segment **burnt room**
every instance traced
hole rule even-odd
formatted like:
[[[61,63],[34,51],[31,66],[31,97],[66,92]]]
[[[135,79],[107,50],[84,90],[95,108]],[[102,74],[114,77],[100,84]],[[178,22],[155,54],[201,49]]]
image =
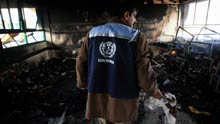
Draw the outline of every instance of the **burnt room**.
[[[86,124],[88,120],[85,117],[86,105],[88,90],[83,90],[77,87],[76,61],[87,34],[92,28],[106,23],[112,18],[115,7],[118,3],[124,2],[127,0],[82,0],[78,1],[70,0],[52,1],[54,0],[0,0],[0,90],[1,102],[0,107],[0,124]],[[220,124],[220,34],[220,15],[216,14],[220,11],[220,0],[132,0],[139,8],[133,28],[139,30],[146,36],[146,40],[149,48],[147,57],[151,64],[157,84],[164,95],[163,100],[158,100],[153,98],[141,90],[139,94],[138,119],[133,123],[138,124]],[[89,124],[100,124],[99,119],[92,119]]]

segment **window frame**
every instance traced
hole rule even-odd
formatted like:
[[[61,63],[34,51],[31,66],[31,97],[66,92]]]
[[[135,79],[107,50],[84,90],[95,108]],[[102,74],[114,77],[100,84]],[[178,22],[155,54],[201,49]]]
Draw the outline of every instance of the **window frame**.
[[[18,7],[18,3],[15,3],[13,7],[10,7],[9,3],[7,3],[7,0],[5,1],[0,1],[0,38],[4,38],[1,36],[8,34],[9,34],[10,37],[11,34],[15,34],[17,33],[18,35],[23,33],[24,35],[23,39],[22,40],[26,43],[15,43],[18,45],[13,45],[8,47],[3,43],[2,42],[3,48],[8,48],[23,45],[39,42],[44,41],[46,41],[44,26],[43,26],[42,22],[41,18],[38,17],[37,8],[35,7],[29,7],[31,6],[26,7],[22,6],[23,7]],[[30,11],[35,11],[35,13],[32,13],[35,21],[33,25],[35,25],[30,27],[29,27],[27,23],[31,21],[30,18],[25,18],[25,9],[30,9]],[[4,9],[4,11],[8,10],[8,13],[6,13],[9,18],[10,26],[11,24],[10,28],[7,28],[6,23],[5,25],[2,9]],[[11,11],[17,11],[18,13],[16,18],[18,18],[16,21],[12,16]],[[11,37],[12,40],[9,42],[19,42],[17,41],[16,41],[16,37]],[[18,25],[16,28],[15,24],[15,22],[17,26]],[[38,25],[42,24],[41,26]],[[31,39],[30,43],[29,41]],[[11,10],[14,9],[16,10]],[[28,37],[32,37],[30,38]],[[37,41],[36,39],[37,37]],[[20,24],[17,24],[18,23]]]

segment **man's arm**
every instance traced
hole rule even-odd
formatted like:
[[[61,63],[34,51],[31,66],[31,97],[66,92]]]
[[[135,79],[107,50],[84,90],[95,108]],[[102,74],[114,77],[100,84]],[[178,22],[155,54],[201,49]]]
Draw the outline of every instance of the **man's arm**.
[[[88,35],[87,33],[85,40],[82,44],[78,55],[76,59],[76,69],[77,83],[77,87],[82,89],[86,89],[88,85],[87,83],[88,67],[88,60],[87,62],[88,58]]]
[[[150,59],[148,57],[149,52],[148,49],[148,43],[146,39],[146,36],[142,33],[140,33],[137,44],[137,56],[136,58],[137,70],[138,84],[140,87],[142,89],[149,95],[159,99],[161,99],[163,95],[162,94],[159,89],[158,86],[157,82],[155,78],[153,69],[151,65]]]

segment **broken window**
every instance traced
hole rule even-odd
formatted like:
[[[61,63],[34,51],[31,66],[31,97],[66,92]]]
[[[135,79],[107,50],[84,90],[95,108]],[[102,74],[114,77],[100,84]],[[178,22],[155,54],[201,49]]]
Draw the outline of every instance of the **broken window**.
[[[3,47],[3,48],[7,48],[17,46],[23,45],[27,44],[41,41],[45,41],[45,33],[43,30],[41,21],[38,17],[37,11],[36,8],[32,7],[26,7],[20,8],[16,6],[18,5],[13,5],[13,7],[10,7],[10,4],[4,1],[1,1],[0,4],[0,37]]]
[[[218,6],[220,3],[220,1],[218,0],[202,0],[204,1],[199,1],[191,2],[183,6],[182,11],[182,18],[180,19],[184,19],[180,21],[182,21],[181,27],[182,26],[195,35],[198,34],[201,29],[201,28],[206,27],[215,31],[220,32],[220,16],[216,15],[216,11],[217,13],[220,9]]]

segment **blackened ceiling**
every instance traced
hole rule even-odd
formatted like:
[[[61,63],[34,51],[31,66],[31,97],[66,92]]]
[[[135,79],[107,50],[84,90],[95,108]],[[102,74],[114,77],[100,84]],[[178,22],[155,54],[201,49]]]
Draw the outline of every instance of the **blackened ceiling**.
[[[119,2],[127,1],[129,0],[0,0],[1,7],[8,4],[5,3],[10,3],[10,7],[14,6],[13,5],[13,3],[18,3],[27,6],[27,5],[41,7],[46,7],[51,8],[49,7],[56,8],[90,8],[96,10],[96,9],[99,10],[99,8],[111,8]],[[128,1],[132,1],[142,6],[148,4],[146,5],[157,4],[178,4],[195,1],[203,1],[201,0],[130,0]]]
[[[16,0],[19,1],[23,1],[25,3],[34,5],[38,6],[55,7],[74,7],[79,8],[83,7],[96,8],[113,7],[112,6],[120,2],[127,1],[129,1],[127,0]],[[178,4],[195,1],[200,1],[198,0],[129,0],[130,1],[134,1],[139,4],[173,4]],[[17,1],[15,0],[8,0],[11,1]]]
[[[27,4],[38,6],[47,7],[53,7],[62,8],[66,7],[70,8],[68,7],[75,8],[97,8],[110,7],[118,1],[120,0],[58,0],[60,1],[52,0],[25,0],[23,1]]]

